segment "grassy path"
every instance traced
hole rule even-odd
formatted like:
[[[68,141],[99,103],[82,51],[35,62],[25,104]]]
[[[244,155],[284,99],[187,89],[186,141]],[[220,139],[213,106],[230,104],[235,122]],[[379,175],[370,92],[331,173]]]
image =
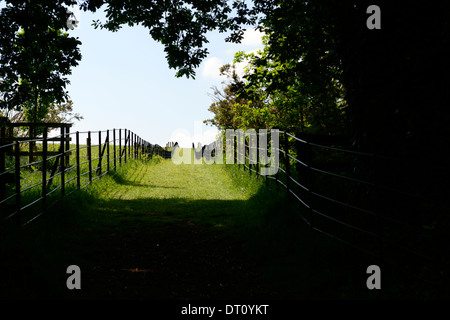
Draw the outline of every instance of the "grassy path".
[[[52,213],[42,217],[33,225],[9,242],[16,245],[3,249],[13,258],[5,268],[7,273],[19,263],[21,268],[10,281],[11,291],[7,288],[1,293],[7,297],[55,297],[101,299],[117,298],[122,299],[251,298],[274,298],[279,294],[266,286],[256,271],[256,263],[245,255],[242,235],[246,233],[247,223],[256,215],[262,214],[269,199],[258,196],[261,184],[253,178],[249,183],[238,185],[233,180],[240,180],[224,166],[212,165],[174,165],[169,159],[156,164],[131,163],[126,165],[123,171],[106,177],[95,183],[86,191],[76,193],[63,201]],[[82,290],[66,290],[66,267],[75,264],[82,270]]]
[[[88,208],[90,217],[98,216],[104,226],[108,225],[123,229],[128,225],[148,225],[155,226],[171,224],[187,224],[210,228],[217,230],[235,225],[250,217],[262,207],[260,206],[255,207],[251,199],[257,195],[261,184],[252,180],[250,184],[239,185],[234,182],[230,173],[222,166],[200,165],[175,165],[168,159],[156,165],[135,165],[128,169],[126,175],[115,175],[95,191],[96,197],[95,202]]]
[[[367,297],[365,262],[360,265],[351,263],[358,260],[354,253],[347,254],[334,242],[326,241],[310,231],[295,212],[299,207],[288,204],[284,193],[272,186],[266,187],[263,178],[256,179],[234,167],[217,165],[175,165],[169,159],[156,163],[131,162],[83,190],[75,192],[33,223],[9,235],[0,234],[0,274],[5,275],[0,284],[0,299],[33,298],[97,299],[207,299],[283,299]],[[81,268],[81,290],[68,290],[66,284],[69,276],[66,271],[71,264]]]
[[[165,161],[156,166],[137,166],[128,179],[119,178],[115,179],[113,192],[101,192],[96,206],[89,209],[101,216],[105,229],[105,236],[101,239],[89,276],[96,291],[91,294],[110,297],[126,297],[167,299],[202,298],[230,298],[239,295],[243,298],[255,297],[272,293],[262,288],[257,275],[240,255],[239,243],[233,242],[226,238],[224,230],[239,220],[239,215],[245,214],[246,202],[252,197],[255,190],[238,188],[232,183],[230,175],[219,166],[195,165],[175,165],[169,161]],[[102,278],[103,288],[99,283]]]
[[[116,186],[109,192],[103,192],[98,199],[102,200],[102,207],[97,210],[105,210],[110,213],[118,211],[125,215],[129,212],[132,216],[153,222],[177,222],[191,220],[201,223],[203,222],[209,224],[217,217],[231,215],[233,210],[239,209],[252,196],[254,191],[244,188],[238,188],[232,183],[230,175],[219,166],[199,165],[175,165],[168,159],[155,166],[137,166],[126,180],[120,177],[115,179]]]

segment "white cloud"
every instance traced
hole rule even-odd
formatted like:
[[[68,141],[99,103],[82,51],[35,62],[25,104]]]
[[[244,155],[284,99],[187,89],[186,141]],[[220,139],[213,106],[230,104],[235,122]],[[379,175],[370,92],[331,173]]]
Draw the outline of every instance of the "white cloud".
[[[234,54],[238,51],[244,51],[247,53],[255,53],[259,50],[263,50],[262,36],[265,34],[255,29],[248,29],[244,32],[244,36],[240,44],[228,44],[228,47],[222,52],[225,53],[224,57],[212,57],[204,61],[203,65],[202,74],[204,77],[209,78],[215,80],[226,80],[226,76],[221,76],[219,71],[220,67],[228,63],[232,63]],[[241,77],[244,73],[244,68],[247,62],[245,61],[236,65],[236,71]]]
[[[212,57],[212,58],[207,59],[204,63],[202,74],[204,77],[211,78],[216,80],[220,80],[224,79],[224,77],[220,75],[220,73],[219,69],[225,64],[222,59],[216,57]]]
[[[262,39],[263,33],[255,29],[246,29],[248,30],[244,31],[244,36],[241,42],[242,45],[251,46],[262,46]]]
[[[242,62],[235,64],[236,72],[238,76],[242,78],[245,73],[244,68],[245,68],[247,64],[244,60],[244,62]]]

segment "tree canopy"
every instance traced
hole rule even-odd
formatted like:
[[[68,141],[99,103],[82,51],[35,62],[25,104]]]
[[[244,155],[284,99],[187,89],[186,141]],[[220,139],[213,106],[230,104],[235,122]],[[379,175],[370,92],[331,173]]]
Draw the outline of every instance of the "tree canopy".
[[[278,1],[272,0],[234,1],[216,0],[205,1],[191,0],[86,0],[81,3],[81,9],[93,11],[104,9],[106,13],[106,22],[96,21],[95,26],[113,31],[119,30],[122,25],[142,25],[148,29],[151,37],[164,45],[169,67],[177,69],[177,76],[194,77],[196,69],[207,55],[208,31],[229,32],[227,41],[239,42],[246,27],[258,26],[268,34],[267,51],[263,57],[253,59],[253,69],[263,71],[274,60],[284,66],[275,72],[251,72],[247,79],[251,85],[263,81],[266,94],[285,93],[294,86],[306,97],[316,99],[310,103],[319,107],[329,97],[333,84],[339,83],[347,103],[346,116],[350,119],[357,146],[362,150],[393,154],[415,151],[411,148],[400,151],[405,140],[410,145],[423,143],[425,135],[438,133],[436,141],[447,142],[441,137],[448,136],[444,118],[436,116],[445,102],[442,97],[445,90],[448,66],[447,52],[443,49],[448,41],[449,23],[445,16],[449,5],[443,2],[422,6],[405,1],[320,0],[316,1],[294,0]],[[58,99],[64,96],[63,87],[66,82],[55,74],[65,75],[79,58],[76,40],[59,33],[65,28],[65,5],[76,4],[73,0],[45,1],[7,0],[8,8],[2,10],[1,29],[1,48],[2,108],[9,108],[32,100],[32,92],[45,102],[47,94],[52,94]],[[381,8],[382,28],[373,30],[367,27],[367,8],[374,3]],[[39,45],[31,46],[29,34],[40,39]],[[41,49],[61,47],[56,56],[47,56],[53,51]],[[38,90],[37,82],[44,83],[53,90]],[[25,29],[23,36],[18,32]]]
[[[344,99],[342,86],[337,77],[329,77],[327,82],[322,78],[324,85],[319,95],[310,91],[311,86],[304,83],[300,76],[296,76],[292,71],[299,62],[293,61],[283,63],[279,60],[267,59],[269,47],[266,45],[264,49],[256,54],[250,53],[238,52],[233,63],[222,67],[222,73],[228,76],[229,81],[223,89],[214,88],[213,96],[214,100],[209,109],[214,114],[214,118],[204,122],[224,129],[275,128],[298,134],[304,133],[315,134],[345,134],[349,128],[345,114],[346,104]],[[242,80],[238,75],[235,70],[236,63],[247,63]],[[284,75],[283,84],[279,77],[280,73]],[[274,77],[279,79],[274,81]],[[318,91],[315,87],[314,91]]]
[[[0,12],[0,114],[17,116],[16,120],[25,120],[29,122],[57,121],[69,115],[73,109],[65,86],[70,83],[67,77],[72,71],[72,67],[76,66],[81,58],[81,54],[78,46],[82,43],[67,34],[69,13],[67,8],[78,3],[73,0],[42,1],[18,0],[7,0],[6,5]],[[43,128],[32,129],[31,136],[42,133]],[[54,112],[60,113],[57,117]]]
[[[82,56],[78,47],[82,42],[66,34],[68,16],[67,7],[76,4],[76,1],[65,0],[49,1],[8,0],[5,7],[0,12],[0,109],[23,111],[28,121],[40,121],[48,115],[50,103],[65,103],[68,99],[68,94],[65,89],[69,81],[66,76],[71,74],[71,68],[77,65]]]
[[[177,0],[158,0],[152,1],[134,0],[128,1],[106,0],[87,0],[80,6],[85,10],[96,11],[102,7],[106,13],[106,22],[96,21],[94,25],[98,28],[102,28],[112,31],[118,31],[122,25],[141,25],[147,28],[152,38],[163,44],[169,67],[177,70],[177,77],[194,77],[196,68],[208,54],[208,50],[205,46],[208,42],[206,34],[211,31],[216,30],[223,32],[231,31],[231,34],[227,37],[226,41],[241,41],[243,33],[241,26],[247,24],[254,24],[257,16],[250,14],[250,9],[244,1],[235,0],[231,1],[221,0],[200,1],[196,0],[181,1]]]

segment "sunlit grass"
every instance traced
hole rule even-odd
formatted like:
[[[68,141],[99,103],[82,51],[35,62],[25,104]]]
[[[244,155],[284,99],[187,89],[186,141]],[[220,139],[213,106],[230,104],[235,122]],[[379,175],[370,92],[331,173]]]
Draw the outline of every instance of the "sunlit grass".
[[[260,184],[256,182],[245,187],[237,187],[233,182],[233,178],[224,166],[218,165],[181,164],[176,166],[171,160],[163,160],[156,165],[148,165],[136,162],[129,164],[117,172],[105,177],[100,183],[90,187],[91,192],[95,193],[97,201],[88,208],[95,215],[100,215],[102,220],[119,228],[123,219],[134,220],[144,223],[179,223],[188,221],[204,225],[227,226],[233,223],[238,215],[245,215],[246,202],[258,193]]]
[[[62,162],[60,155],[48,154],[45,163],[46,168],[45,173],[43,156],[35,156],[32,160],[27,156],[20,156],[20,206],[26,209],[21,212],[22,223],[27,222],[44,209],[42,204],[43,190],[46,191],[47,198],[46,203],[52,205],[63,196],[72,192],[78,188],[77,180],[78,170],[80,175],[79,179],[80,187],[83,188],[105,176],[108,171],[113,171],[128,162],[133,161],[134,154],[132,149],[125,151],[124,147],[110,145],[109,150],[102,145],[92,145],[90,156],[86,145],[79,145],[79,155],[77,160],[76,144],[71,144],[64,156]],[[16,210],[16,200],[14,196],[16,189],[14,182],[7,185],[5,198],[9,198],[2,210],[0,218],[5,218]],[[15,158],[13,154],[9,154],[5,157],[6,163],[6,171],[15,173]],[[59,152],[59,144],[48,143],[48,152]],[[34,152],[42,152],[43,146],[39,142],[35,147]],[[20,147],[21,151],[28,151],[28,145],[23,143]],[[151,157],[142,153],[142,159],[147,162]],[[64,176],[61,174],[64,166]],[[44,173],[46,182],[44,187]],[[101,149],[103,153],[100,158]],[[62,187],[64,182],[64,193]]]

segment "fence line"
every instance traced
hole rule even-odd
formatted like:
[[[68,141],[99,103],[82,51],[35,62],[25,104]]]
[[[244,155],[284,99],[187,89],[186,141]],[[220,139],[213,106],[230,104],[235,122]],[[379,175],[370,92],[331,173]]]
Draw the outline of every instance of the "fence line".
[[[399,159],[338,147],[334,144],[326,145],[298,138],[287,132],[279,131],[281,144],[276,151],[281,155],[278,172],[273,176],[265,176],[266,182],[270,181],[285,189],[288,197],[299,204],[297,211],[303,221],[314,231],[346,244],[382,261],[401,265],[416,277],[435,283],[448,283],[447,276],[450,252],[447,246],[448,233],[433,227],[435,214],[428,215],[429,200],[420,195],[401,189],[402,185],[393,187],[379,182],[375,171],[372,175],[357,170],[372,171],[385,161],[395,162]],[[119,129],[70,133],[62,128],[59,135],[48,137],[45,130],[42,137],[11,142],[6,139],[0,140],[0,227],[13,220],[21,226],[37,219],[61,197],[86,187],[109,172],[133,159],[143,159],[158,155],[169,159],[170,153],[159,146],[151,144],[128,129]],[[260,157],[251,157],[252,148],[261,151],[256,138],[256,147],[250,144],[250,137],[244,137],[244,149],[234,148],[234,158],[241,168],[257,178],[261,177],[259,170],[268,164],[260,163]],[[23,154],[22,150],[27,142],[39,150],[32,162],[29,154]],[[402,213],[402,205],[406,205],[407,213]],[[439,248],[435,243],[443,243]],[[41,203],[39,210],[34,209]],[[241,165],[239,159],[245,159]]]
[[[434,285],[442,286],[449,283],[448,274],[450,250],[444,243],[448,243],[448,232],[434,227],[436,213],[432,214],[427,208],[433,202],[422,195],[402,189],[402,184],[395,186],[380,183],[376,171],[370,174],[358,172],[358,168],[369,172],[375,168],[385,168],[384,164],[402,161],[393,157],[362,152],[333,145],[326,145],[299,138],[288,132],[279,131],[280,139],[279,147],[276,151],[280,156],[278,172],[273,176],[265,176],[266,182],[271,181],[286,190],[288,198],[300,205],[297,211],[304,222],[314,231],[324,235],[367,254],[371,257],[400,268],[410,275]],[[234,158],[241,168],[237,157],[243,156],[245,161],[242,165],[242,170],[259,177],[258,167],[264,166],[256,156],[257,164],[250,162],[250,153],[252,148],[259,150],[258,145],[259,139],[255,139],[257,145],[250,143],[249,137],[244,137],[243,153],[239,153],[238,148],[234,149]]]
[[[10,224],[26,225],[40,216],[58,201],[62,197],[75,191],[86,187],[98,179],[126,163],[131,159],[149,159],[156,155],[166,158],[170,157],[170,153],[157,144],[151,144],[128,129],[116,129],[99,131],[75,132],[70,133],[62,128],[60,134],[49,138],[46,130],[43,131],[42,137],[30,139],[17,139],[11,143],[12,137],[3,137],[0,141],[0,229]],[[26,148],[27,144],[33,144],[33,150],[23,154],[22,150]],[[98,142],[94,144],[95,135]],[[71,146],[69,141],[74,142]],[[83,146],[83,137],[85,142]]]

